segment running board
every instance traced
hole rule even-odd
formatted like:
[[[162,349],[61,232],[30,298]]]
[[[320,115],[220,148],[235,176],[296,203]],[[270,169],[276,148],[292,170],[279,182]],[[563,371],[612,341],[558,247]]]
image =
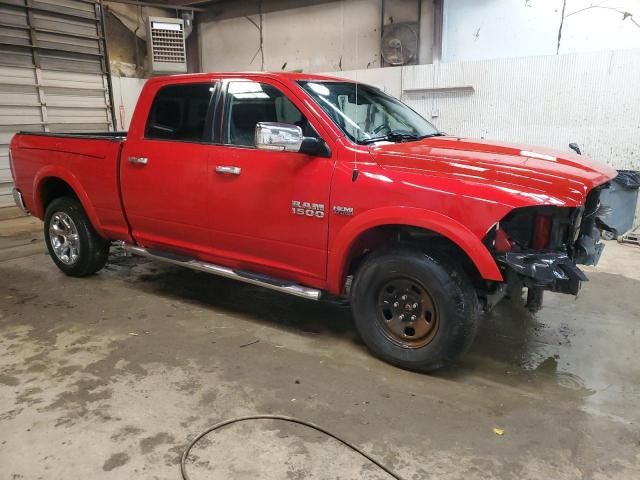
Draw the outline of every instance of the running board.
[[[127,252],[134,254],[204,272],[232,279],[259,286],[280,292],[303,298],[316,301],[320,299],[321,295],[321,291],[316,289],[305,287],[295,283],[256,273],[239,270],[235,270],[225,267],[201,261],[193,258],[155,250],[149,250],[139,246],[135,246],[122,242],[117,243]]]

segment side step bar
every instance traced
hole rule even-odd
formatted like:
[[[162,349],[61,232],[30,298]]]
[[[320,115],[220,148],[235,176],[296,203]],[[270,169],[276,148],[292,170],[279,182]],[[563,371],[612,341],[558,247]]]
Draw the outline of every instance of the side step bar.
[[[155,250],[149,250],[143,247],[131,245],[123,242],[118,242],[117,245],[121,246],[126,252],[173,264],[240,281],[299,297],[316,301],[320,299],[321,295],[321,291],[316,289],[305,287],[295,283],[260,274],[245,271],[229,269],[229,268],[205,262],[193,258]]]

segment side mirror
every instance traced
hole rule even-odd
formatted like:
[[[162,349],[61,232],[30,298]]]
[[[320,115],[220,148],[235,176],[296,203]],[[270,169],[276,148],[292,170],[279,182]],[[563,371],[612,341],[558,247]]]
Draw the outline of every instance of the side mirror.
[[[304,139],[302,129],[298,126],[290,124],[274,122],[260,122],[256,124],[255,135],[255,144],[258,149],[280,151],[299,152]]]
[[[328,148],[323,140],[312,137],[304,137],[301,127],[291,124],[275,122],[260,122],[256,124],[255,135],[255,144],[258,149],[277,151],[285,151],[302,153],[317,156],[330,156]]]

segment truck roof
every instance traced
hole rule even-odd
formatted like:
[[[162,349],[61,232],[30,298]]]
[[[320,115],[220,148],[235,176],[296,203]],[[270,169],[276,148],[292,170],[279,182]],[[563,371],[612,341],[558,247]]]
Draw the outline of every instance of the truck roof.
[[[278,79],[293,81],[305,80],[328,81],[350,81],[352,80],[336,77],[309,73],[295,72],[216,72],[198,73],[171,75],[154,77],[148,80],[150,82],[166,82],[172,79],[176,79],[211,80],[223,78],[243,78],[268,77]]]

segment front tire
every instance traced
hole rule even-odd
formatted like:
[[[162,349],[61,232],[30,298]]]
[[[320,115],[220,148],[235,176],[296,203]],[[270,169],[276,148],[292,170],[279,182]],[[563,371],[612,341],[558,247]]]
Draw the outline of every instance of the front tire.
[[[106,264],[109,251],[109,242],[98,235],[90,222],[79,201],[72,197],[60,197],[52,201],[48,206],[45,213],[44,230],[45,239],[50,256],[59,269],[69,276],[76,277],[82,277],[94,274]]]
[[[405,369],[423,372],[431,372],[449,365],[470,346],[476,334],[479,307],[476,292],[466,273],[452,262],[436,258],[418,250],[403,248],[398,248],[374,254],[363,263],[356,274],[352,289],[352,306],[356,325],[362,338],[372,352],[384,360]]]

